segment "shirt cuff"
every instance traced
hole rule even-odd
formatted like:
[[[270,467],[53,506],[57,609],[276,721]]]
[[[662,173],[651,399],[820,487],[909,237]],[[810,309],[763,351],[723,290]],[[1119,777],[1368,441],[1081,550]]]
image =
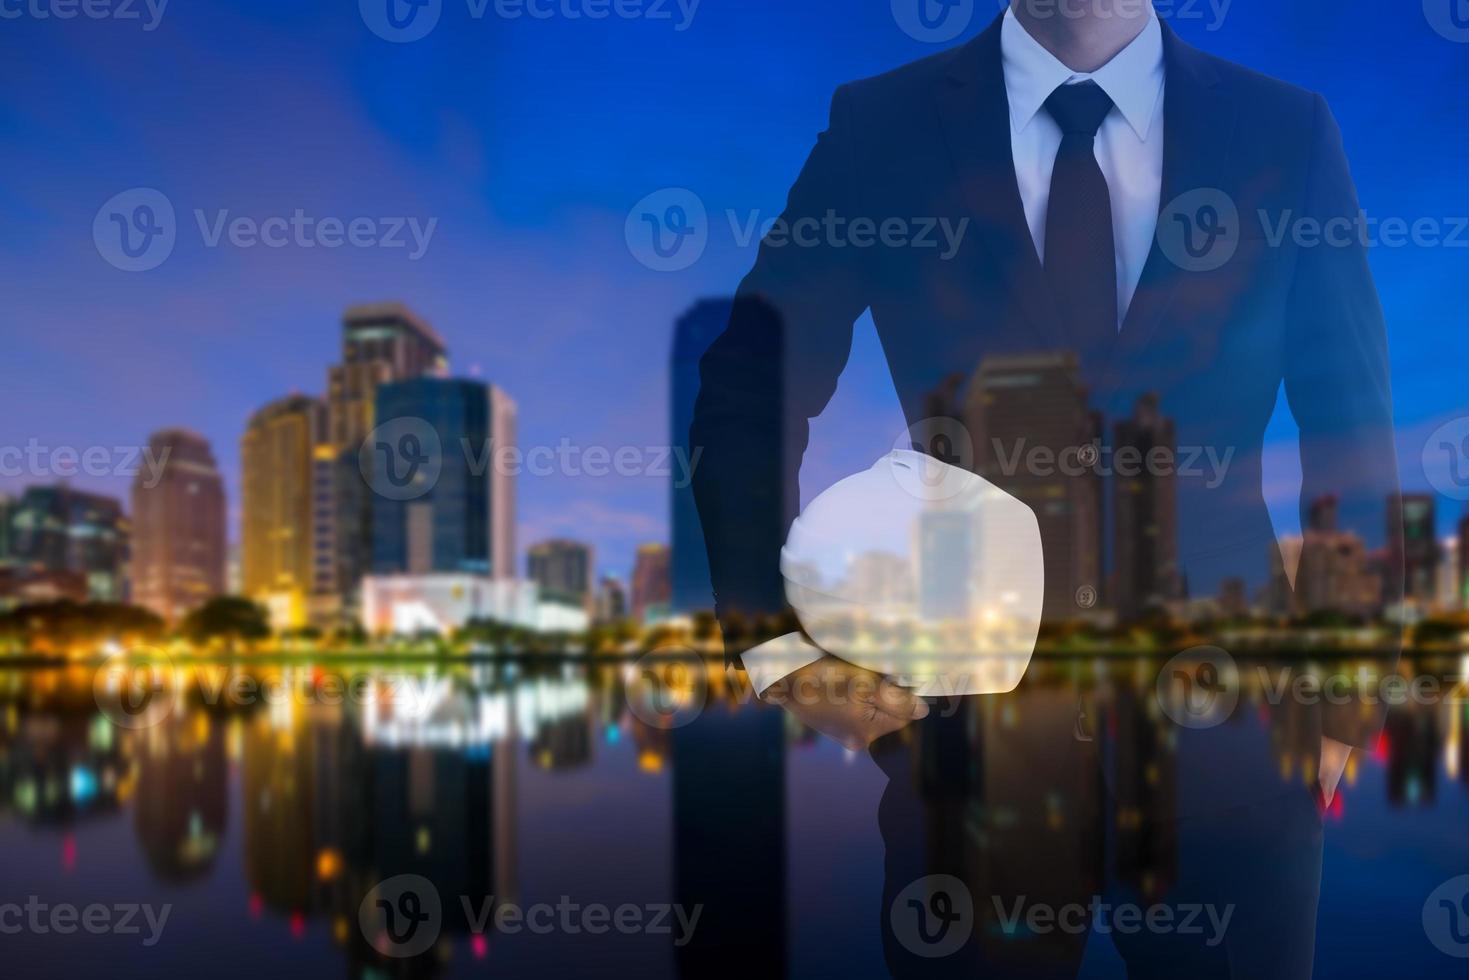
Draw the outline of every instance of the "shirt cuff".
[[[773,684],[797,670],[819,660],[825,655],[824,651],[808,642],[800,633],[790,633],[746,650],[742,656],[742,663],[757,696],[761,696]]]

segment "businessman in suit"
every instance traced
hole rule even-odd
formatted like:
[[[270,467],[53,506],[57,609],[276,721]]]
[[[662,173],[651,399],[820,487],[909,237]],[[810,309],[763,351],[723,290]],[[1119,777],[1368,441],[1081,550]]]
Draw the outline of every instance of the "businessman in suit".
[[[972,465],[1035,509],[1044,531],[1047,623],[1087,617],[1107,594],[1145,586],[1108,577],[1104,532],[1125,479],[1103,468],[1117,439],[1102,425],[1038,428],[1029,444],[986,416],[985,366],[1029,364],[1064,375],[1100,418],[1122,419],[1146,403],[1170,419],[1178,447],[1203,447],[1230,463],[1218,473],[1165,475],[1177,530],[1168,577],[1201,590],[1256,577],[1278,547],[1261,488],[1261,442],[1282,384],[1300,433],[1303,516],[1315,500],[1334,495],[1338,525],[1372,539],[1397,484],[1385,326],[1361,241],[1338,235],[1328,244],[1277,232],[1281,226],[1354,227],[1360,211],[1337,124],[1322,97],[1200,52],[1180,40],[1148,7],[1126,2],[1073,5],[1018,1],[971,43],[837,90],[825,130],[789,194],[784,226],[825,229],[800,245],[767,241],[739,291],[727,331],[707,351],[690,443],[704,454],[694,480],[721,623],[785,608],[779,550],[794,515],[799,464],[810,426],[829,401],[849,353],[854,320],[870,310],[905,414],[919,436],[949,378],[977,371],[963,411]],[[1308,976],[1321,837],[1311,796],[1329,800],[1352,748],[1371,745],[1381,720],[1371,703],[1356,701],[1288,710],[1291,739],[1310,745],[1310,789],[1280,780],[1278,715],[1264,732],[1241,723],[1167,733],[1181,781],[1167,811],[1185,863],[1171,897],[1240,906],[1230,940],[1210,947],[1174,936],[1122,948],[1133,975],[1252,976]],[[973,782],[975,742],[954,741],[955,718],[1006,718],[1005,706],[1048,703],[1044,723],[982,728],[1011,756],[1045,769],[1102,773],[1105,795],[1119,793],[1105,733],[1106,697],[1061,711],[1027,678],[1017,691],[937,711],[830,652],[810,662],[765,659],[727,639],[727,655],[770,697],[818,676],[825,691],[858,685],[870,695],[822,705],[785,700],[788,711],[847,742],[867,743],[891,781],[882,806],[889,902],[913,879],[941,872],[966,880],[976,905],[1000,907],[1025,891],[1040,855],[993,855],[1022,864],[977,875],[964,847],[935,849],[935,800]],[[951,956],[916,955],[883,918],[889,968],[902,975],[1073,975],[1081,952],[1075,940],[997,947],[978,935]],[[925,248],[900,235],[858,242],[857,223],[937,222],[964,232],[955,249]],[[1082,466],[1026,474],[1034,448]],[[1384,603],[1401,595],[1401,569],[1386,572]],[[1074,868],[1076,896],[1104,887]],[[1294,895],[1296,915],[1270,917],[1271,905]]]

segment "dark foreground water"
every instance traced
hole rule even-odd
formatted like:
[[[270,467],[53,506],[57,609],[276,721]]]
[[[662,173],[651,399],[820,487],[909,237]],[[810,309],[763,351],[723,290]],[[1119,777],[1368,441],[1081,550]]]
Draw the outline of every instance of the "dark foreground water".
[[[191,667],[183,689],[139,712],[120,712],[91,667],[10,669],[0,672],[0,953],[5,977],[316,977],[349,976],[662,977],[720,975],[733,965],[764,963],[760,976],[885,976],[880,938],[882,847],[875,814],[886,780],[868,756],[846,751],[725,685],[720,670],[681,672],[669,692],[631,664],[488,663],[372,666],[297,662]],[[1445,881],[1469,873],[1469,715],[1452,690],[1463,664],[1448,658],[1409,664],[1410,671],[1448,681],[1441,694],[1395,710],[1377,752],[1355,756],[1338,803],[1327,816],[1316,975],[1461,977],[1468,962],[1436,948],[1424,923],[1425,901]],[[1076,688],[1104,683],[1123,691],[1140,671],[1124,659],[1032,665],[1048,678],[1028,711],[1066,710]],[[1083,976],[1124,975],[1111,943],[1091,937]],[[407,901],[384,880],[430,881],[440,908]],[[707,904],[690,943],[671,904]],[[1168,875],[1171,857],[1154,847],[1139,874]],[[1280,748],[1281,780],[1299,779],[1304,763]],[[1134,690],[1146,731],[1168,723]],[[1154,751],[1146,778],[1167,784],[1167,757]],[[484,909],[519,908],[528,918],[484,922]],[[399,915],[391,938],[384,935],[384,914]]]

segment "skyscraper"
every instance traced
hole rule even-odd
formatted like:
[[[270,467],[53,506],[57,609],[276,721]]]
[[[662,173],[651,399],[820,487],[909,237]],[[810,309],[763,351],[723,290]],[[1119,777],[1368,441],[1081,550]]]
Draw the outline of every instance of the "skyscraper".
[[[1388,498],[1386,520],[1390,567],[1402,566],[1404,573],[1404,601],[1425,610],[1433,603],[1438,555],[1436,531],[1435,497],[1428,494],[1395,494]]]
[[[76,582],[74,590],[70,585],[61,590],[75,597],[110,602],[123,602],[128,596],[126,573],[129,558],[130,526],[118,501],[112,498],[80,491],[62,484],[29,487],[10,506],[10,567],[18,580],[43,577],[58,583],[68,579]]]
[[[689,434],[700,386],[700,359],[729,322],[732,306],[730,299],[706,299],[697,303],[676,321],[670,368],[670,446],[686,460],[692,460]],[[704,537],[692,487],[678,485],[677,481],[684,476],[679,467],[673,467],[675,484],[671,488],[672,567],[672,611],[685,614],[714,609],[714,601]]]
[[[172,624],[205,601],[225,592],[226,538],[226,509],[223,482],[209,443],[199,434],[183,429],[169,429],[152,434],[149,445],[151,458],[163,461],[157,476],[140,470],[132,487],[133,542],[132,557],[133,600],[152,610]]]
[[[530,546],[527,555],[528,577],[539,586],[542,600],[584,608],[589,606],[592,588],[593,560],[591,547],[578,542],[562,540],[550,540]]]
[[[1458,526],[1459,610],[1469,610],[1469,505],[1466,505],[1465,511]]]
[[[379,426],[390,426],[400,421],[413,426],[428,425],[439,444],[437,474],[429,461],[425,484],[404,493],[373,492],[370,500],[372,537],[372,570],[375,575],[453,573],[493,575],[495,496],[513,479],[494,465],[486,452],[494,427],[494,407],[508,402],[496,399],[490,387],[477,381],[421,378],[379,386],[375,411]],[[382,491],[391,486],[393,474],[406,463],[387,451],[372,454],[372,487]],[[508,520],[513,527],[513,500]]]
[[[315,554],[315,453],[324,434],[325,407],[319,399],[295,394],[266,405],[251,417],[241,441],[242,524],[241,533],[242,562],[241,583],[245,595],[267,606],[276,628],[295,628],[307,624],[308,598],[313,590]]]
[[[599,583],[595,614],[596,621],[602,623],[611,623],[620,621],[626,618],[628,614],[627,592],[621,580],[615,576],[603,576]]]
[[[1172,472],[1148,472],[1146,466],[1136,466],[1137,472],[1120,473],[1120,463],[1114,489],[1114,567],[1116,587],[1113,603],[1123,620],[1136,617],[1149,607],[1161,605],[1179,596],[1176,486]],[[1176,458],[1176,440],[1173,421],[1162,415],[1156,393],[1138,398],[1132,418],[1115,424],[1115,452],[1130,451],[1133,459],[1150,460],[1155,451],[1166,451],[1168,459]]]
[[[516,527],[517,517],[517,492],[515,474],[501,462],[518,444],[518,405],[501,388],[491,385],[490,390],[491,412],[490,430],[491,446],[480,447],[483,458],[492,464],[489,473],[491,484],[491,577],[502,580],[515,580],[518,568]]]
[[[671,587],[671,558],[669,548],[663,544],[651,543],[639,547],[632,576],[632,616],[639,621],[655,620],[668,614],[670,609]]]
[[[973,440],[979,475],[1032,507],[1039,524],[1045,555],[1045,617],[1049,620],[1075,617],[1094,607],[1100,598],[1102,575],[1102,497],[1100,477],[1091,469],[1078,476],[1067,475],[1059,466],[1033,467],[1027,464],[1033,449],[1049,450],[1052,459],[1074,453],[1085,468],[1100,437],[1100,418],[1087,407],[1087,390],[1076,381],[1077,359],[1072,352],[989,357],[981,364],[968,393],[964,422]]]
[[[372,562],[372,499],[357,463],[363,441],[374,428],[378,387],[384,384],[426,376],[442,376],[447,369],[447,349],[436,331],[408,308],[398,303],[377,303],[348,308],[343,317],[343,350],[341,362],[329,368],[327,400],[327,444],[336,457],[332,536],[337,561],[332,585],[352,606],[362,577]]]

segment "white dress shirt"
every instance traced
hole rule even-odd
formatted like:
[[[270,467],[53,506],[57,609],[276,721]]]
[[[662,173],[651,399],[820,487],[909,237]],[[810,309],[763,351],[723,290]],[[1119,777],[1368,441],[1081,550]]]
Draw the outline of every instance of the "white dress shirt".
[[[1164,155],[1164,53],[1161,27],[1154,12],[1140,35],[1103,67],[1092,73],[1075,73],[1058,60],[1026,31],[1012,11],[1006,11],[1001,30],[1003,71],[1010,109],[1012,153],[1021,199],[1038,256],[1044,264],[1046,220],[1054,164],[1063,137],[1059,126],[1043,108],[1048,97],[1062,85],[1093,81],[1106,92],[1116,106],[1101,124],[1095,143],[1095,154],[1108,185],[1112,207],[1120,326],[1133,297],[1152,246],[1160,204]]]
[[[1165,68],[1162,32],[1156,14],[1150,11],[1148,24],[1135,40],[1094,73],[1072,72],[1025,30],[1012,11],[1006,10],[1001,30],[1002,64],[1010,111],[1012,156],[1026,219],[1039,259],[1044,263],[1046,219],[1054,164],[1063,137],[1059,126],[1043,108],[1047,99],[1059,86],[1093,81],[1109,95],[1115,106],[1100,126],[1095,145],[1096,157],[1108,184],[1112,207],[1120,328],[1132,300],[1152,246],[1160,205],[1164,156],[1164,106]],[[821,657],[823,652],[793,633],[747,651],[741,659],[757,694],[762,694],[775,681]]]

